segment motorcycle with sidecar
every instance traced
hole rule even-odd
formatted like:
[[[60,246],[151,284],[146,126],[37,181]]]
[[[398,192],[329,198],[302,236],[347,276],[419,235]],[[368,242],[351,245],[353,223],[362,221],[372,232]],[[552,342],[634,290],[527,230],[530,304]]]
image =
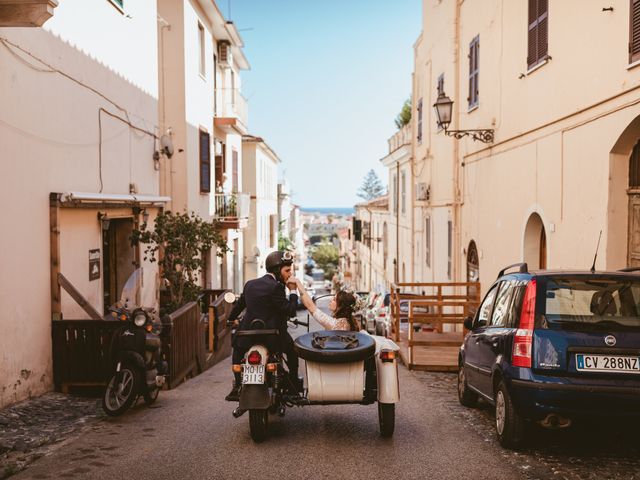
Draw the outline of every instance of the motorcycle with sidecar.
[[[294,341],[294,347],[300,359],[305,361],[305,381],[294,385],[285,369],[285,362],[281,353],[270,351],[266,346],[269,337],[280,334],[277,329],[266,329],[263,320],[254,320],[249,329],[235,332],[235,335],[250,336],[252,345],[247,351],[241,364],[233,365],[233,371],[241,374],[242,381],[238,406],[232,413],[237,418],[248,412],[251,438],[256,442],[262,442],[267,436],[269,415],[277,414],[283,417],[287,408],[315,405],[350,404],[370,405],[377,402],[380,433],[384,437],[392,437],[395,426],[395,404],[399,402],[398,358],[399,347],[390,339],[359,332],[322,330],[303,334]],[[233,303],[237,297],[229,291],[224,299]],[[309,331],[309,324],[293,319],[292,324],[306,326]]]

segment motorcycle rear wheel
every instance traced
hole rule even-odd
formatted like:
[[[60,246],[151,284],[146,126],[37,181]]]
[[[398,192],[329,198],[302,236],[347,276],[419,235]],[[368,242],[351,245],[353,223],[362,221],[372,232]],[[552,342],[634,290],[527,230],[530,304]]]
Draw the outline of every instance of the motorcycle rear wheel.
[[[124,365],[119,373],[122,375],[122,380],[119,384],[117,381],[118,373],[116,373],[111,377],[104,394],[102,398],[102,408],[107,415],[115,417],[122,414],[131,407],[137,398],[138,394],[138,387],[140,379],[140,375],[137,369],[128,365]]]
[[[250,434],[253,441],[259,443],[265,440],[267,434],[268,420],[268,409],[250,409],[249,412]]]

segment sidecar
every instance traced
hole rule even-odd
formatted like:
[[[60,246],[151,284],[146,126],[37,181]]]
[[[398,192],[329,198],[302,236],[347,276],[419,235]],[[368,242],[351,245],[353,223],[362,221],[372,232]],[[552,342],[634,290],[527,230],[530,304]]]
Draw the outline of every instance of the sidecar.
[[[299,357],[305,360],[307,389],[304,393],[305,403],[309,405],[344,404],[361,404],[365,405],[377,402],[381,436],[389,437],[393,435],[395,423],[395,405],[399,400],[399,385],[397,367],[398,346],[392,340],[359,332],[337,331],[317,331],[300,336],[295,340],[294,347]]]

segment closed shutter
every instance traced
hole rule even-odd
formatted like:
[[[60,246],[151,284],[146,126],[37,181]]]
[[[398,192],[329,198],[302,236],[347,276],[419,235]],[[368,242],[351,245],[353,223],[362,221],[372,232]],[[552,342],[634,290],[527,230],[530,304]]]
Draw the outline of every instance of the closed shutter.
[[[630,0],[630,30],[629,53],[629,62],[631,63],[640,60],[640,0]]]
[[[528,17],[528,52],[527,59],[528,69],[547,59],[548,55],[548,0],[529,0]]]
[[[210,153],[210,134],[201,130],[200,133],[200,193],[207,193],[211,191],[211,187],[210,183],[211,178]]]
[[[238,152],[234,149],[232,152],[232,188],[234,193],[237,193],[239,190],[238,164]]]
[[[476,36],[470,44],[469,51],[469,84],[468,107],[471,108],[478,105],[479,95],[479,36]]]

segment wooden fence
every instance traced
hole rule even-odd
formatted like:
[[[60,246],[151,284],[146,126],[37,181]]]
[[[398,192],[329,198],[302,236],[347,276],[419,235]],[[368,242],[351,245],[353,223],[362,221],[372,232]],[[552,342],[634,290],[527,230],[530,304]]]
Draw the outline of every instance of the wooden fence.
[[[67,394],[69,386],[100,386],[105,385],[112,373],[112,366],[109,361],[109,354],[112,336],[115,331],[124,325],[118,320],[53,320],[52,324],[53,362],[53,373],[55,389]]]
[[[168,387],[173,388],[190,376],[197,375],[229,355],[231,348],[226,321],[232,306],[223,300],[224,290],[210,290],[205,292],[200,302],[190,302],[171,314],[163,316],[162,321],[165,326],[170,327],[169,333],[163,336],[163,350],[169,365]],[[55,390],[67,393],[70,386],[105,386],[114,370],[109,358],[112,337],[116,330],[123,326],[123,322],[116,320],[102,319],[100,320],[52,320],[53,366]]]
[[[437,283],[401,283],[393,286],[391,297],[391,314],[393,319],[395,340],[400,343],[403,359],[409,368],[437,371],[446,371],[455,370],[457,366],[457,350],[462,342],[464,331],[456,327],[464,322],[465,318],[474,313],[480,303],[480,284],[476,282],[441,282]],[[401,326],[403,320],[407,322],[406,334],[403,334]],[[401,303],[406,303],[407,307],[404,313],[401,308]],[[409,289],[421,292],[417,293],[408,292]],[[425,325],[430,326],[429,331],[425,331]],[[417,326],[420,332],[414,331]]]

